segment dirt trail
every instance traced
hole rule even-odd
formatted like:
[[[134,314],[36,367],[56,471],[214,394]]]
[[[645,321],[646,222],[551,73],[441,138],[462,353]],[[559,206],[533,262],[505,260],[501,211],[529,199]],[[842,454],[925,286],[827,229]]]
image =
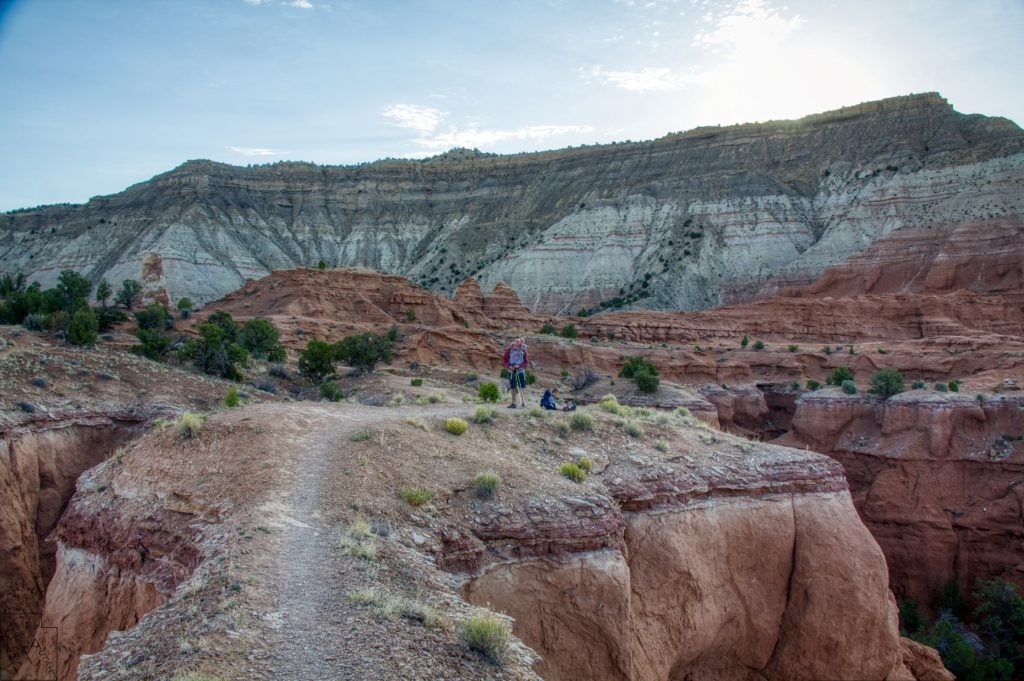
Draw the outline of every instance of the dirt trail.
[[[397,652],[382,646],[383,640],[374,641],[352,626],[357,607],[347,602],[346,595],[366,578],[357,567],[339,558],[338,545],[345,528],[336,519],[347,505],[342,468],[352,462],[337,454],[355,432],[378,424],[412,417],[467,416],[469,407],[446,404],[397,410],[346,404],[344,409],[321,409],[323,418],[303,436],[294,469],[290,499],[285,502],[286,514],[271,574],[266,576],[270,590],[278,596],[279,609],[266,617],[268,627],[276,631],[276,641],[265,662],[253,661],[255,678],[266,664],[267,678],[306,680],[384,678],[382,670],[392,669],[395,678],[420,678],[414,669],[399,670],[405,659],[389,659]]]

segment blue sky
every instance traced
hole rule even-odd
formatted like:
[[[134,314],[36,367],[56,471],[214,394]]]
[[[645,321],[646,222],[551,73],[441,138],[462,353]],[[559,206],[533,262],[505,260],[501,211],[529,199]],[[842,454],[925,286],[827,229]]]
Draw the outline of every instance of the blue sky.
[[[94,195],[113,193],[195,157],[242,164],[289,159],[331,164],[361,162],[389,156],[423,157],[457,146],[512,152],[630,139],[648,139],[701,125],[788,118],[888,96],[938,90],[962,112],[1005,116],[1024,124],[1024,0],[588,0],[409,0],[0,0],[0,193],[0,210],[56,202],[81,202]]]

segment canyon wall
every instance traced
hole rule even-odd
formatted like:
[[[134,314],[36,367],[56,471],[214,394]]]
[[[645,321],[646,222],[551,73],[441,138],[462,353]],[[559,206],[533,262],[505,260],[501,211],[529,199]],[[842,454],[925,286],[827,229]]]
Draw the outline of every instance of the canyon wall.
[[[1024,399],[1018,395],[964,395],[913,390],[885,400],[845,395],[835,388],[802,395],[797,401],[790,432],[775,441],[827,453],[842,463],[858,511],[887,556],[894,592],[909,597],[930,606],[947,580],[954,576],[968,592],[978,579],[1004,577],[1024,587],[1024,563],[1019,548],[1024,536],[1024,499],[1019,485],[1024,469],[1024,451],[1020,439],[1024,434]]]
[[[94,281],[136,278],[158,299],[214,300],[275,269],[317,265],[355,265],[410,277],[415,282],[450,294],[466,276],[475,276],[488,291],[502,281],[512,287],[532,310],[547,313],[577,311],[617,297],[634,306],[690,310],[743,300],[814,280],[825,269],[859,253],[881,237],[904,230],[939,230],[955,242],[958,228],[994,220],[1017,226],[1024,211],[1024,132],[1009,120],[957,113],[936,93],[876,101],[794,121],[694,129],[649,142],[606,145],[511,156],[465,154],[418,161],[387,160],[358,166],[326,167],[294,162],[244,168],[196,160],[121,192],[75,206],[54,206],[0,215],[0,268],[50,285],[65,267],[85,273]]]

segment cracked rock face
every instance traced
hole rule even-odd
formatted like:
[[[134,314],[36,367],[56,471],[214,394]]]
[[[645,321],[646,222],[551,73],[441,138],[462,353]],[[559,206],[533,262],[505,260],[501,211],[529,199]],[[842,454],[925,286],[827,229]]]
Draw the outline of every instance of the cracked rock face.
[[[745,300],[813,280],[827,267],[840,264],[889,234],[935,229],[959,244],[958,229],[982,221],[1018,221],[1024,210],[1019,184],[1024,170],[1024,131],[1005,119],[959,114],[939,95],[926,94],[882,100],[792,121],[697,129],[652,141],[509,156],[446,156],[424,161],[386,161],[351,167],[323,167],[296,162],[246,168],[193,160],[163,175],[80,206],[55,206],[0,216],[0,270],[24,272],[49,285],[67,267],[115,283],[129,276],[140,280],[153,299],[211,301],[277,269],[326,264],[365,267],[410,278],[449,295],[466,276],[476,276],[486,292],[506,283],[531,310],[544,313],[576,311],[620,296],[633,306],[691,310]]]

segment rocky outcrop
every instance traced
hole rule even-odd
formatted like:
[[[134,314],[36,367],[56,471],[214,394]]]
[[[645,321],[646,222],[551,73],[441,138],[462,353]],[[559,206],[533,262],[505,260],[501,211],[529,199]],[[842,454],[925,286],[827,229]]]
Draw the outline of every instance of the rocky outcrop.
[[[291,162],[244,168],[193,160],[163,175],[80,206],[56,206],[0,216],[0,267],[51,284],[61,269],[73,268],[97,280],[142,279],[152,297],[208,302],[276,269],[316,265],[319,261],[405,275],[430,288],[449,293],[467,276],[476,276],[486,291],[504,281],[535,312],[567,312],[613,300],[643,307],[693,310],[755,297],[787,285],[812,282],[827,266],[839,264],[888,234],[939,227],[946,232],[992,220],[1011,225],[1024,213],[1019,185],[1024,163],[1024,133],[1009,120],[957,113],[937,93],[885,99],[793,121],[697,129],[648,142],[617,144],[511,156],[453,155],[420,161],[391,160],[343,168]]]
[[[558,504],[535,502],[519,509],[498,508],[472,527],[449,533],[438,558],[445,568],[469,573],[463,591],[467,599],[513,614],[519,636],[543,655],[538,671],[546,679],[616,679],[885,678],[904,670],[894,608],[881,551],[856,516],[839,467],[824,457],[761,445],[753,449],[720,445],[712,451],[694,451],[661,461],[613,460],[602,472],[610,496],[574,496]]]
[[[992,395],[964,395],[910,391],[881,402],[877,399],[843,395],[836,389],[805,394],[798,400],[791,431],[776,442],[827,453],[843,464],[858,511],[886,555],[894,592],[931,605],[947,579],[955,576],[966,591],[973,588],[976,580],[1000,576],[1024,586],[1024,566],[1018,546],[1024,537],[1020,481],[1024,468],[1019,437],[1024,435],[1024,398]]]

